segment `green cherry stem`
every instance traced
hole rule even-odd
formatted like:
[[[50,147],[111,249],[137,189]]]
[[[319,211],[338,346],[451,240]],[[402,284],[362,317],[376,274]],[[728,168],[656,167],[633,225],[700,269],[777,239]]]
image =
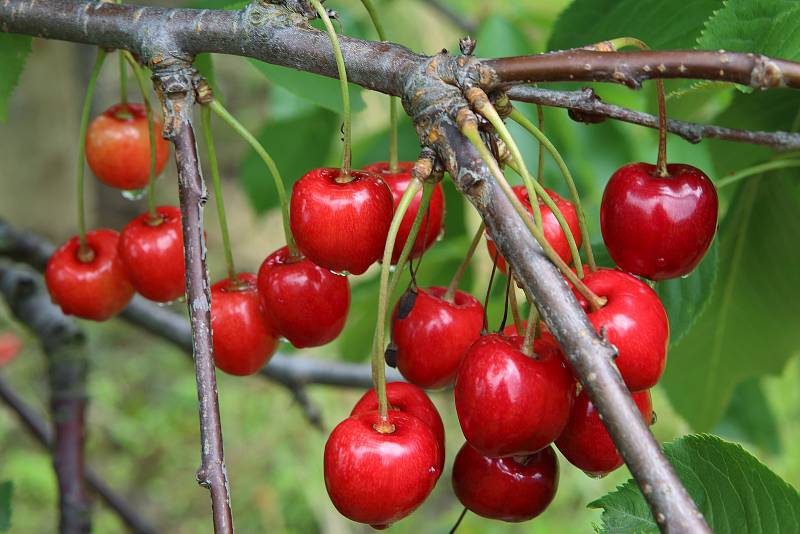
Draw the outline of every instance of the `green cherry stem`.
[[[119,50],[119,69],[120,91],[120,100],[122,104],[127,104],[128,100],[128,92],[126,59],[123,50]]]
[[[407,261],[417,237],[430,202],[436,183],[427,182],[423,182],[422,197],[406,242],[402,250],[395,267],[395,271],[392,276],[389,284],[388,295],[393,295],[396,289]]]
[[[538,334],[539,312],[537,307],[534,302],[530,302],[530,308],[524,335],[524,338],[522,348],[522,352],[527,355],[530,356],[534,355],[533,348],[534,341]]]
[[[98,77],[107,54],[104,49],[98,48],[97,54],[88,84],[81,115],[79,138],[79,146],[77,166],[77,194],[78,226],[80,245],[78,252],[78,260],[89,262],[95,257],[93,251],[88,247],[86,239],[86,224],[84,194],[85,184],[85,151],[86,137],[93,98]]]
[[[415,178],[409,184],[401,198],[392,220],[385,244],[380,279],[379,301],[375,334],[373,341],[372,366],[373,381],[378,400],[379,422],[375,429],[382,433],[390,433],[394,430],[388,420],[388,402],[386,390],[385,365],[383,358],[383,351],[385,347],[385,327],[389,296],[389,283],[392,254],[399,229],[406,212],[414,197],[423,188],[423,183]]]
[[[784,159],[780,160],[776,160],[746,168],[731,174],[721,179],[716,182],[716,188],[720,189],[728,186],[750,176],[757,175],[765,172],[795,167],[800,167],[800,160],[796,159]]]
[[[211,128],[211,121],[210,110],[208,106],[201,106],[201,119],[204,136],[207,148],[207,152],[210,168],[220,229],[222,238],[228,277],[231,282],[235,282],[237,279],[225,209],[217,158]]]
[[[131,53],[126,50],[123,54],[130,65],[133,71],[142,96],[145,108],[148,127],[148,136],[150,148],[150,172],[147,193],[147,198],[149,218],[153,223],[160,222],[160,218],[157,214],[156,209],[155,187],[156,175],[156,138],[155,125],[152,109],[148,95],[147,84],[142,70]]]
[[[543,132],[538,128],[524,115],[519,110],[515,109],[510,114],[509,118],[530,132],[545,148],[550,153],[560,170],[568,188],[572,200],[577,212],[582,239],[582,244],[589,269],[592,272],[597,270],[596,262],[594,256],[591,246],[591,241],[584,209],[574,180],[564,160],[556,148]]]
[[[461,280],[483,236],[485,229],[484,223],[481,223],[476,231],[464,258],[461,262],[449,284],[443,298],[447,302],[453,302],[453,298]]]
[[[545,150],[544,143],[539,139],[538,152],[538,158],[537,177],[542,185],[544,182],[544,152]],[[543,133],[544,131],[544,122],[545,120],[543,106],[538,104],[536,106],[537,113],[538,129]]]
[[[262,160],[270,171],[278,196],[281,208],[284,234],[289,252],[292,257],[299,257],[300,253],[291,232],[289,213],[289,203],[284,183],[278,168],[274,160],[259,141],[234,117],[224,107],[217,99],[206,105],[249,144]]]
[[[350,180],[351,162],[351,117],[349,91],[346,69],[343,56],[337,35],[326,10],[322,5],[319,0],[310,0],[313,6],[324,23],[332,45],[338,71],[342,96],[343,113],[344,117],[343,132],[344,138],[342,159],[341,176],[337,179],[346,182]]]
[[[510,288],[509,289],[509,300],[516,334],[520,336],[523,330],[522,320],[519,311],[516,295],[516,281],[512,275],[512,269],[509,267]]]

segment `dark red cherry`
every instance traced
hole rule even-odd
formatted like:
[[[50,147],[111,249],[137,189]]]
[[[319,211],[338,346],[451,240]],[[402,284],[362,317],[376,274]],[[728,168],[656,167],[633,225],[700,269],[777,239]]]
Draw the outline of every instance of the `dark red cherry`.
[[[324,454],[324,477],[327,490],[333,504],[342,515],[354,521],[383,528],[409,515],[428,497],[440,474],[438,464],[441,453],[432,430],[419,419],[406,413],[392,410],[389,414],[389,422],[395,427],[392,433],[379,433],[374,426],[380,421],[377,411],[363,413],[347,418],[334,429],[326,444]]]
[[[350,288],[347,278],[320,267],[303,257],[291,258],[288,248],[284,247],[274,252],[263,261],[258,273],[258,290],[265,315],[275,333],[284,337],[296,347],[301,348],[324,345],[337,337],[344,327],[350,303]]]
[[[227,278],[215,283],[211,289],[211,315],[214,353],[216,366],[226,373],[239,376],[254,374],[266,364],[277,348],[277,338],[271,330],[262,311],[256,285],[256,276],[250,273],[238,273],[235,283]]]
[[[419,289],[412,309],[406,317],[400,319],[397,306],[392,317],[392,338],[397,348],[397,365],[400,371],[409,382],[425,388],[442,388],[452,385],[460,363],[466,351],[480,335],[483,325],[483,308],[479,301],[472,296],[462,291],[456,291],[450,302],[444,299],[446,287],[432,287],[425,289]]]
[[[157,216],[153,219],[147,212],[135,218],[122,230],[119,241],[119,254],[127,269],[130,280],[137,292],[149,299],[158,302],[170,302],[184,295],[185,291],[185,275],[183,241],[180,210],[173,206],[164,206],[156,208]]]
[[[431,247],[441,233],[444,216],[445,204],[444,196],[440,183],[434,187],[427,212],[423,219],[410,254],[409,259],[421,256],[424,251]],[[381,177],[388,186],[392,193],[394,201],[394,209],[396,210],[403,194],[413,178],[411,172],[414,166],[414,162],[398,162],[398,172],[392,173],[388,162],[381,162],[365,166],[364,169]],[[422,199],[421,190],[413,199],[401,222],[392,255],[392,264],[396,263],[408,238]]]
[[[559,475],[558,462],[553,449],[549,446],[533,454],[508,458],[488,458],[482,455],[466,442],[457,455],[453,466],[452,483],[455,494],[463,505],[471,511],[483,517],[510,522],[521,522],[530,520],[541,514],[552,501],[557,491]]]
[[[546,240],[555,250],[560,257],[568,264],[572,264],[572,258],[568,242],[555,216],[539,197],[538,202],[542,216],[543,232]],[[581,246],[582,238],[578,221],[577,211],[571,202],[567,201],[551,190],[546,189],[552,199],[563,215],[571,231],[577,247]],[[487,247],[490,257],[494,258],[497,254],[497,266],[503,273],[507,272],[505,260],[498,252],[490,235],[487,233]],[[533,213],[526,187],[522,185],[512,187],[514,192],[528,212]]]
[[[90,252],[88,258],[79,258],[80,241],[78,236],[73,237],[54,252],[47,265],[45,272],[46,285],[54,302],[59,305],[65,314],[97,321],[104,321],[117,314],[125,308],[133,296],[134,290],[129,279],[127,271],[118,253],[119,233],[109,229],[99,229],[86,233],[86,240]]]
[[[387,397],[391,410],[397,410],[415,416],[428,426],[432,430],[441,451],[440,460],[438,464],[440,473],[443,467],[445,450],[445,433],[441,417],[435,406],[422,389],[414,385],[402,382],[392,382],[387,384]],[[351,411],[351,415],[357,415],[363,413],[378,410],[378,400],[374,388],[363,395]]]
[[[341,175],[340,169],[323,168],[310,171],[294,184],[291,200],[290,223],[292,232],[301,251],[314,263],[331,271],[361,274],[373,263],[381,258],[393,213],[392,193],[384,182],[374,174],[363,171],[351,171],[351,180],[343,183],[337,181]]]
[[[114,105],[93,120],[87,130],[85,151],[88,164],[98,179],[112,187],[127,190],[141,189],[148,185],[150,173],[150,145],[145,108],[143,104],[126,103]],[[161,173],[169,156],[169,143],[161,137],[162,124],[158,118],[154,117],[156,136],[156,175]]]
[[[589,311],[587,302],[576,292],[576,297],[587,312],[588,317],[598,332],[604,331],[608,341],[618,349],[618,355],[614,361],[629,389],[635,391],[649,389],[657,383],[664,371],[669,340],[669,324],[666,312],[657,294],[648,286],[635,277],[617,270],[601,269],[586,275],[583,281],[596,295],[607,298],[607,303],[597,311]]]
[[[456,410],[463,433],[469,443],[483,455],[489,457],[505,457],[531,454],[547,446],[557,438],[567,424],[575,395],[576,383],[554,339],[549,335],[544,335],[534,342],[535,357],[530,357],[521,352],[523,338],[519,336],[506,337],[496,334],[482,337],[472,345],[462,361],[456,380],[454,393]]]
[[[606,186],[602,199],[600,215],[602,235],[611,257],[621,269],[633,274],[654,280],[674,278],[690,273],[702,259],[713,240],[717,225],[718,205],[717,193],[711,180],[699,169],[686,164],[671,164],[667,166],[668,176],[659,177],[656,166],[645,163],[633,163],[624,166],[615,172]]]
[[[569,422],[561,435],[556,441],[556,446],[568,461],[588,474],[595,476],[602,476],[616,469],[622,465],[623,461],[585,390],[583,390],[576,399]],[[653,417],[651,400],[649,390],[631,394],[644,420],[650,425]]]

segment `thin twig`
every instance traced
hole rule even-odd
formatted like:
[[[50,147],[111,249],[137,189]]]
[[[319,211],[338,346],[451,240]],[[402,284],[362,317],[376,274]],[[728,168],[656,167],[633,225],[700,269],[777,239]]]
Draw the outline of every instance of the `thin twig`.
[[[471,34],[477,32],[478,27],[477,23],[469,19],[446,4],[444,0],[427,0],[427,3],[433,8],[459,28]]]

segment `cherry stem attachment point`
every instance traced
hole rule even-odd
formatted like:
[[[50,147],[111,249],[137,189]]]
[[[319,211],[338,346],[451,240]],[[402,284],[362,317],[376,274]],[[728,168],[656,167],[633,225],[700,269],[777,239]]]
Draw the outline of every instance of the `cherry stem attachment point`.
[[[477,229],[465,256],[461,262],[449,284],[442,299],[448,302],[453,302],[453,298],[460,282],[484,234],[485,228],[485,224],[481,223]]]

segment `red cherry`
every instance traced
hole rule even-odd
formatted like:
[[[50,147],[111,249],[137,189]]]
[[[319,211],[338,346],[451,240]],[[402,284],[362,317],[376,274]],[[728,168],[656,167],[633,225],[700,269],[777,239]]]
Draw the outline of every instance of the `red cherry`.
[[[633,163],[622,167],[614,173],[606,187],[602,199],[600,217],[603,239],[613,260],[625,271],[654,280],[674,278],[690,273],[702,259],[713,240],[717,225],[718,201],[714,185],[704,173],[693,166],[682,164],[667,165],[669,176],[659,177],[656,166],[644,163]]]
[[[133,219],[122,231],[119,242],[119,254],[127,269],[130,280],[136,290],[146,298],[159,302],[170,302],[182,296],[185,292],[184,253],[180,209],[172,206],[164,206],[156,208],[157,216],[153,221],[148,212]]]
[[[572,264],[572,257],[567,239],[562,230],[555,216],[539,197],[538,202],[542,216],[543,232],[546,240],[555,250],[559,256],[568,264]],[[574,238],[577,247],[581,246],[582,238],[578,221],[577,211],[571,202],[567,201],[551,190],[545,189],[561,212]],[[503,273],[507,272],[506,263],[495,247],[491,236],[487,233],[486,244],[490,257],[494,259],[497,254],[497,266]],[[512,187],[514,192],[528,212],[533,213],[526,187],[522,185]]]
[[[567,424],[575,395],[576,383],[553,338],[546,334],[534,342],[535,357],[529,357],[520,351],[524,338],[520,336],[505,337],[493,333],[483,337],[473,344],[462,361],[456,380],[454,393],[456,410],[462,430],[468,442],[486,457],[500,457],[531,454],[545,447],[557,438]]]
[[[454,492],[463,505],[471,511],[483,517],[510,522],[523,522],[534,518],[543,512],[552,501],[557,491],[559,474],[558,463],[553,449],[549,446],[534,454],[509,458],[488,458],[482,455],[466,442],[457,455],[453,465],[452,482]]]
[[[352,182],[340,183],[335,180],[341,176],[340,169],[322,168],[313,170],[305,175],[294,185],[291,199],[290,226],[300,250],[315,264],[333,271],[361,274],[382,255],[393,213],[393,203],[391,191],[379,177],[364,171],[351,171]]]
[[[0,367],[4,366],[15,358],[21,350],[23,345],[22,340],[16,333],[9,331],[5,332],[0,332]]]
[[[274,332],[285,337],[296,347],[300,348],[324,345],[337,337],[344,327],[350,303],[350,290],[347,278],[320,267],[305,258],[291,258],[287,246],[273,253],[264,260],[258,272],[258,290],[265,315]]]
[[[431,247],[441,233],[444,215],[445,205],[444,195],[440,184],[436,184],[433,190],[427,212],[422,221],[415,241],[408,259],[420,257],[424,251]],[[398,162],[398,172],[391,173],[388,162],[381,162],[365,166],[364,169],[381,177],[391,191],[394,199],[394,209],[396,210],[403,194],[413,178],[411,172],[414,166],[414,162]],[[408,238],[422,198],[421,190],[413,199],[401,222],[392,255],[392,264],[396,263]]]
[[[85,262],[78,258],[80,243],[79,237],[75,236],[70,239],[57,250],[50,259],[45,270],[45,278],[48,289],[54,302],[59,305],[65,314],[97,321],[104,321],[117,314],[125,308],[133,296],[134,292],[124,264],[118,253],[119,233],[109,229],[99,229],[86,233],[87,244],[93,255],[93,259]]]
[[[419,289],[413,307],[405,318],[398,318],[398,303],[392,315],[392,339],[397,348],[397,366],[405,378],[410,382],[423,388],[443,388],[452,385],[460,363],[470,345],[479,338],[483,325],[483,308],[479,301],[472,296],[462,291],[456,291],[451,302],[444,300],[445,287],[432,287],[427,289]]]
[[[150,174],[150,145],[145,108],[143,104],[123,103],[111,107],[92,121],[87,130],[85,151],[88,164],[99,180],[112,187],[127,190],[141,189],[147,186]],[[161,173],[169,156],[169,143],[158,134],[162,128],[162,122],[154,116],[156,136],[156,175]]]
[[[379,421],[377,410],[348,417],[334,429],[326,444],[324,454],[324,477],[327,490],[333,504],[342,515],[354,521],[372,525],[377,528],[384,527],[410,514],[428,497],[440,474],[438,464],[441,453],[432,430],[419,419],[406,413],[392,410],[389,414],[389,421],[394,427],[394,432],[383,434],[373,428]]]
[[[599,333],[604,329],[606,338],[618,349],[618,355],[614,361],[628,388],[633,392],[651,388],[658,382],[665,368],[669,335],[669,324],[666,312],[658,296],[649,286],[632,276],[617,270],[600,269],[586,275],[582,282],[596,294],[608,300],[604,307],[596,311],[589,310],[587,302],[576,292],[576,297],[587,312],[589,319]]]
[[[594,476],[603,476],[620,467],[624,463],[593,405],[589,399],[586,390],[582,390],[575,402],[569,422],[561,435],[556,441],[556,446],[568,461],[588,474]],[[631,394],[644,420],[650,425],[652,420],[652,406],[649,390]]]
[[[387,384],[387,398],[391,409],[400,411],[416,417],[424,423],[432,430],[440,449],[440,459],[438,463],[440,474],[443,467],[445,450],[445,432],[441,417],[435,406],[422,389],[411,384],[400,382],[392,382]],[[351,416],[378,410],[378,399],[374,388],[363,395],[351,411]]]
[[[234,284],[229,278],[221,280],[211,287],[211,313],[213,344],[216,364],[218,368],[231,375],[243,376],[253,374],[265,365],[277,348],[277,339],[270,329],[262,311],[256,286],[256,276],[250,273],[239,273]]]

